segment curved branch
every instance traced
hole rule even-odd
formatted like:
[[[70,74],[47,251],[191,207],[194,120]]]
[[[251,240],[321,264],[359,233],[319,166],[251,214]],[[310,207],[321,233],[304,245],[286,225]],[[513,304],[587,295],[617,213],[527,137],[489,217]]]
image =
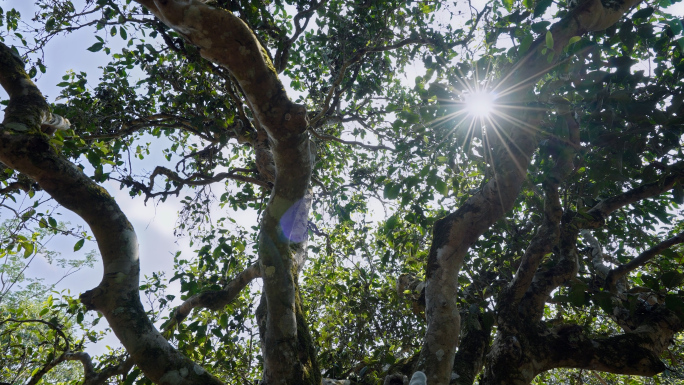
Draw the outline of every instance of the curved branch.
[[[80,297],[82,303],[90,310],[96,309],[102,313],[123,345],[146,376],[155,382],[164,382],[170,376],[177,376],[181,368],[193,368],[185,379],[186,383],[217,384],[222,383],[186,357],[182,355],[161,336],[147,316],[139,297],[139,265],[137,236],[126,216],[108,192],[84,174],[82,170],[56,152],[46,135],[40,132],[41,123],[51,120],[50,110],[43,96],[23,69],[23,64],[6,45],[0,43],[0,83],[10,96],[3,124],[0,128],[0,162],[31,177],[56,201],[85,220],[96,238],[104,266],[103,279],[97,287],[84,293]]]
[[[502,310],[515,311],[514,308],[529,290],[542,259],[551,252],[558,243],[561,235],[561,223],[563,212],[559,192],[560,183],[566,179],[574,170],[573,159],[580,142],[579,131],[579,126],[575,119],[569,113],[564,116],[568,124],[569,136],[569,141],[559,141],[555,144],[559,149],[558,154],[553,157],[555,164],[546,177],[543,187],[545,193],[544,202],[544,217],[541,225],[533,237],[521,260],[515,276],[501,298]]]
[[[277,51],[275,58],[275,67],[278,73],[281,73],[286,68],[290,53],[290,49],[296,40],[306,28],[314,12],[327,2],[327,0],[322,0],[312,3],[307,10],[300,12],[294,17],[295,31],[289,39],[285,35],[281,41],[282,47]],[[301,18],[306,18],[303,26],[300,24]]]
[[[126,375],[134,365],[133,359],[129,358],[117,365],[111,365],[106,367],[98,372],[94,368],[92,360],[89,354],[84,352],[65,352],[47,364],[31,377],[27,385],[35,385],[39,383],[43,376],[59,364],[65,361],[80,361],[84,370],[84,381],[82,385],[104,385],[112,377],[118,375]]]
[[[331,135],[323,134],[319,133],[310,126],[309,131],[317,138],[323,140],[329,140],[344,144],[355,145],[366,149],[375,151],[380,150],[384,150],[395,151],[395,149],[382,145],[372,145],[361,143],[363,142],[344,140],[339,138]]]
[[[10,322],[21,324],[24,323],[40,323],[46,325],[51,329],[55,331],[65,342],[65,349],[66,351],[70,350],[70,344],[69,339],[64,333],[59,326],[47,321],[40,319],[20,319],[8,318],[0,322],[0,325]]]
[[[195,173],[186,178],[180,177],[176,172],[158,165],[150,176],[150,184],[147,188],[149,192],[147,197],[151,197],[162,194],[164,192],[156,193],[151,193],[154,186],[154,178],[158,175],[164,175],[170,180],[180,183],[180,186],[173,192],[178,192],[184,185],[193,186],[202,186],[207,185],[221,181],[225,179],[231,179],[243,182],[256,184],[257,185],[269,189],[270,187],[268,183],[262,180],[252,177],[236,174],[238,172],[254,172],[255,170],[239,168],[232,169],[227,172],[222,172],[211,176],[199,173]]]
[[[560,234],[558,244],[558,262],[552,267],[548,269],[537,271],[521,302],[521,312],[528,312],[534,320],[538,320],[542,317],[545,304],[551,293],[561,285],[565,283],[577,274],[579,266],[578,264],[579,256],[577,248],[577,238],[580,231],[571,223],[570,216],[564,215],[560,228]]]
[[[200,173],[194,173],[187,178],[183,178],[173,171],[167,168],[161,166],[157,166],[149,178],[151,184],[147,185],[136,181],[130,177],[123,179],[111,178],[129,187],[132,187],[141,191],[146,195],[145,201],[158,196],[165,197],[172,195],[178,195],[184,186],[203,186],[230,179],[247,183],[251,183],[267,189],[271,189],[271,185],[267,182],[257,178],[236,174],[238,172],[256,172],[252,169],[235,168],[227,172],[223,172],[213,175],[207,175]],[[172,190],[166,190],[157,192],[153,192],[154,186],[154,180],[157,175],[164,175],[170,180],[177,182],[178,186]]]
[[[606,218],[616,210],[627,205],[652,197],[659,195],[671,189],[677,182],[684,181],[684,163],[678,163],[669,167],[671,172],[664,176],[659,180],[654,182],[645,184],[627,191],[621,194],[603,200],[587,211],[588,216],[577,216],[575,220],[577,224],[583,228],[597,228],[603,225]],[[593,217],[593,219],[588,218]]]
[[[21,190],[25,192],[29,192],[31,188],[30,184],[25,183],[21,182],[13,182],[8,184],[5,188],[0,189],[0,194],[4,194],[9,193],[13,191]]]
[[[610,269],[607,265],[603,263],[604,259],[604,254],[600,242],[593,236],[589,230],[584,229],[579,232],[583,237],[589,249],[589,253],[591,257],[591,260],[594,270],[599,278],[604,279],[606,278],[608,274]]]
[[[684,232],[677,235],[666,240],[641,253],[629,263],[621,265],[610,271],[609,272],[606,278],[606,286],[610,291],[614,291],[618,280],[619,280],[630,272],[644,265],[659,254],[673,246],[679,244],[684,243]]]
[[[94,140],[120,138],[133,134],[148,127],[177,128],[191,133],[211,143],[216,143],[220,140],[202,132],[192,125],[191,120],[189,119],[165,113],[161,113],[138,118],[121,124],[121,128],[118,132],[80,136],[84,140]],[[242,122],[238,120],[233,125],[226,127],[203,127],[207,130],[211,131],[212,129],[230,132],[234,132],[239,142],[241,139],[237,133],[242,127]],[[209,122],[214,123],[213,119]]]
[[[259,265],[255,263],[247,268],[239,274],[221,290],[208,291],[196,294],[186,300],[174,310],[167,323],[161,327],[166,335],[171,331],[187,317],[193,309],[198,307],[205,308],[212,310],[220,310],[235,299],[240,292],[253,280],[261,276]]]
[[[660,354],[671,344],[673,336],[684,328],[684,323],[676,314],[662,306],[658,306],[648,314],[643,323],[633,331],[612,337],[591,339],[585,336],[581,328],[555,331],[546,338],[545,359],[539,364],[546,370],[562,367],[604,371],[619,374],[646,376],[653,376],[667,369],[660,359]]]
[[[117,365],[111,365],[106,367],[98,372],[94,371],[90,372],[90,376],[86,370],[85,380],[83,385],[102,385],[108,383],[107,380],[112,377],[118,375],[126,375],[134,365],[134,360],[130,357]],[[86,353],[81,354],[75,354],[67,357],[67,360],[77,360],[82,362],[85,371],[87,363],[90,358]]]
[[[532,282],[538,267],[544,257],[551,252],[553,248],[558,242],[560,231],[559,225],[561,220],[562,211],[558,189],[558,183],[552,184],[545,184],[544,218],[541,225],[533,237],[522,258],[516,273],[510,285],[506,290],[506,299],[498,302],[503,306],[507,307],[516,305],[522,298]]]
[[[154,178],[158,175],[163,175],[172,180],[184,185],[195,186],[202,186],[218,182],[227,179],[231,179],[255,184],[265,188],[270,188],[270,186],[265,182],[256,178],[235,174],[238,172],[254,172],[254,170],[239,168],[232,169],[227,172],[222,172],[212,176],[196,173],[187,178],[182,178],[175,172],[164,167],[157,166],[150,176],[150,183],[149,190],[152,191],[154,184]]]

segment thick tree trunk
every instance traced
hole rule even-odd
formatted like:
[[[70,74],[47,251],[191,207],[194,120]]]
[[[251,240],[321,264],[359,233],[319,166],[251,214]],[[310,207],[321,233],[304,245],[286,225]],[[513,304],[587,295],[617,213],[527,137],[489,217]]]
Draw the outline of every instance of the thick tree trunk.
[[[264,384],[320,384],[320,375],[301,307],[297,287],[298,273],[305,261],[308,218],[311,196],[309,190],[312,167],[312,156],[307,132],[308,122],[305,108],[290,101],[265,50],[246,24],[231,13],[208,5],[200,1],[177,1],[137,0],[168,26],[174,29],[199,48],[203,57],[228,69],[239,84],[259,126],[265,130],[275,164],[275,178],[272,193],[261,223],[258,254],[264,288],[260,313],[260,322],[264,361]]]
[[[457,375],[451,380],[450,385],[472,385],[484,366],[485,358],[489,350],[490,345],[493,320],[488,320],[488,315],[478,310],[470,310],[463,323],[461,343],[455,357],[453,371]]]
[[[426,309],[428,327],[418,367],[426,372],[430,384],[448,384],[452,377],[460,376],[457,372],[452,376],[452,369],[460,328],[460,318],[457,304],[458,275],[464,259],[470,247],[492,224],[503,216],[512,206],[524,179],[531,156],[536,147],[536,133],[527,130],[515,129],[498,135],[506,136],[493,148],[495,175],[485,186],[454,213],[440,220],[435,224],[432,244],[427,264]]]
[[[289,170],[285,172],[277,172],[273,192],[262,221],[259,242],[259,260],[261,265],[264,288],[265,321],[261,332],[264,360],[264,383],[269,384],[320,384],[320,375],[313,350],[301,307],[297,283],[298,273],[305,259],[308,230],[307,221],[311,197],[308,186],[311,173],[311,159],[308,138],[302,135],[290,141],[285,141],[274,145],[276,170]]]
[[[489,128],[486,134],[485,146],[492,150],[490,164],[494,169],[494,177],[459,209],[436,223],[433,230],[433,239],[426,269],[426,313],[428,325],[418,367],[426,373],[429,385],[444,385],[460,374],[452,372],[455,350],[458,342],[460,318],[456,303],[459,271],[470,247],[492,224],[498,220],[511,208],[525,177],[530,158],[537,145],[536,141],[538,130],[534,117],[511,117],[508,122],[500,122]],[[548,48],[546,36],[542,36],[530,47],[529,54],[518,62],[510,75],[496,87],[503,97],[502,101],[509,100],[519,103],[537,80],[553,67],[571,38],[592,31],[602,30],[612,25],[640,0],[626,0],[617,8],[604,8],[600,0],[589,0],[582,3],[568,16],[551,27],[553,46]]]

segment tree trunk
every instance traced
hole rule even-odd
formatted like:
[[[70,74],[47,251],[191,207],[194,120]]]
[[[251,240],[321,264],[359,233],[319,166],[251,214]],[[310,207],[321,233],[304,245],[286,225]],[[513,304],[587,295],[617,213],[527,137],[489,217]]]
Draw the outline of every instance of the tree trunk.
[[[264,384],[319,384],[320,377],[300,303],[297,287],[298,273],[305,259],[308,219],[311,196],[309,190],[312,167],[312,158],[307,129],[308,125],[306,108],[293,103],[287,96],[267,53],[249,27],[231,12],[212,7],[200,1],[167,1],[137,0],[161,20],[199,48],[203,57],[228,69],[239,85],[258,125],[266,131],[275,166],[275,178],[271,196],[262,218],[258,246],[258,254],[264,288],[260,313],[260,324],[264,361]]]

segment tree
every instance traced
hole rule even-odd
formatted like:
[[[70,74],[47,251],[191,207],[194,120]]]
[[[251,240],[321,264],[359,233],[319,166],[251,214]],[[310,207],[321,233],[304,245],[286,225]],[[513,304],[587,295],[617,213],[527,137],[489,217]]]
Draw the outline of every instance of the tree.
[[[9,95],[0,137],[0,160],[5,166],[3,195],[10,197],[40,190],[85,220],[97,242],[104,266],[103,282],[79,297],[86,308],[102,314],[130,357],[110,375],[127,373],[126,383],[192,384],[247,383],[260,371],[263,384],[319,384],[323,375],[366,383],[401,383],[417,371],[425,372],[428,384],[529,384],[540,374],[575,376],[567,369],[610,373],[651,377],[663,372],[676,373],[684,315],[681,205],[683,197],[682,134],[684,43],[680,18],[667,12],[668,0],[656,2],[583,0],[571,7],[549,1],[489,1],[477,8],[437,2],[359,1],[275,2],[171,0],[86,1],[78,11],[70,0],[39,0],[38,29],[21,30],[16,11],[5,12],[6,37],[18,46],[0,45],[0,83]],[[177,228],[201,245],[192,259],[177,255],[174,279],[180,281],[184,302],[168,315],[161,332],[152,324],[160,309],[147,313],[140,300],[141,289],[165,306],[171,298],[162,293],[166,283],[159,275],[140,285],[136,233],[115,200],[101,185],[115,180],[135,198],[165,200],[188,190]],[[96,87],[88,88],[85,73],[68,73],[60,85],[65,103],[48,104],[31,79],[55,60],[34,55],[55,37],[82,28],[95,29],[97,41],[86,50],[112,55]],[[166,146],[162,155],[176,166],[157,165],[150,174],[135,175],[130,153],[142,160],[150,155],[148,139]],[[494,114],[474,116],[473,97],[495,99]],[[246,229],[229,223],[241,215],[259,216],[259,225]],[[425,67],[419,75],[402,77],[416,62]],[[261,279],[261,297],[250,282]],[[281,79],[288,79],[293,94],[288,95]],[[127,47],[113,43],[118,34]],[[251,341],[258,328],[259,347]]]
[[[91,253],[84,259],[73,260],[59,257],[54,251],[46,249],[45,245],[55,233],[73,233],[62,223],[44,219],[37,231],[28,231],[28,224],[33,218],[35,211],[31,208],[17,213],[18,217],[0,224],[0,239],[6,244],[0,254],[3,263],[0,267],[0,338],[2,349],[0,355],[0,380],[4,383],[20,383],[35,384],[41,380],[55,384],[80,383],[83,376],[79,366],[72,361],[88,357],[82,352],[72,352],[71,345],[84,345],[76,342],[76,323],[86,326],[83,321],[84,316],[77,299],[65,295],[57,300],[47,293],[54,291],[55,283],[45,286],[42,279],[29,278],[25,272],[37,256],[50,262],[69,268],[63,278],[87,265],[92,266],[93,258]],[[89,331],[86,337],[96,340],[97,334]],[[54,225],[47,229],[50,222]]]

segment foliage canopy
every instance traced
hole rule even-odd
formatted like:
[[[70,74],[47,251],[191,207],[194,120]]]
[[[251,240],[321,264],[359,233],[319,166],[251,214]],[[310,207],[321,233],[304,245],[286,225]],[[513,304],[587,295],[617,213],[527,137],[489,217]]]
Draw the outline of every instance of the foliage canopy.
[[[429,384],[615,383],[656,376],[657,384],[681,381],[684,316],[683,223],[684,38],[681,15],[672,14],[671,1],[589,0],[574,2],[491,0],[477,3],[367,0],[272,1],[38,0],[34,17],[1,8],[0,82],[9,96],[0,133],[0,211],[20,225],[0,240],[1,275],[22,257],[45,253],[39,241],[47,232],[75,236],[75,252],[89,239],[96,240],[105,270],[102,282],[76,299],[67,296],[38,310],[0,297],[0,338],[15,339],[28,332],[32,354],[4,349],[0,362],[31,366],[30,385],[67,361],[80,361],[84,374],[72,383],[247,384],[259,379],[265,384],[319,384],[322,378],[347,379],[356,384],[403,383],[417,371],[425,372]],[[176,235],[187,237],[195,249],[194,255],[176,254],[173,270],[140,279],[136,233],[105,184],[162,207],[180,201]],[[50,76],[51,63],[76,59],[43,55],[47,46],[77,30],[93,31],[92,41],[83,42],[84,56],[104,52],[109,60],[95,85],[78,69],[62,75],[60,98],[48,104],[32,80]],[[92,359],[86,341],[98,341],[88,310],[97,310],[126,349]],[[57,223],[47,198],[85,219],[91,232],[78,234]],[[494,100],[491,113],[475,113],[470,98]],[[180,293],[169,293],[170,282],[180,282]],[[146,310],[140,302],[140,292],[151,301]]]

